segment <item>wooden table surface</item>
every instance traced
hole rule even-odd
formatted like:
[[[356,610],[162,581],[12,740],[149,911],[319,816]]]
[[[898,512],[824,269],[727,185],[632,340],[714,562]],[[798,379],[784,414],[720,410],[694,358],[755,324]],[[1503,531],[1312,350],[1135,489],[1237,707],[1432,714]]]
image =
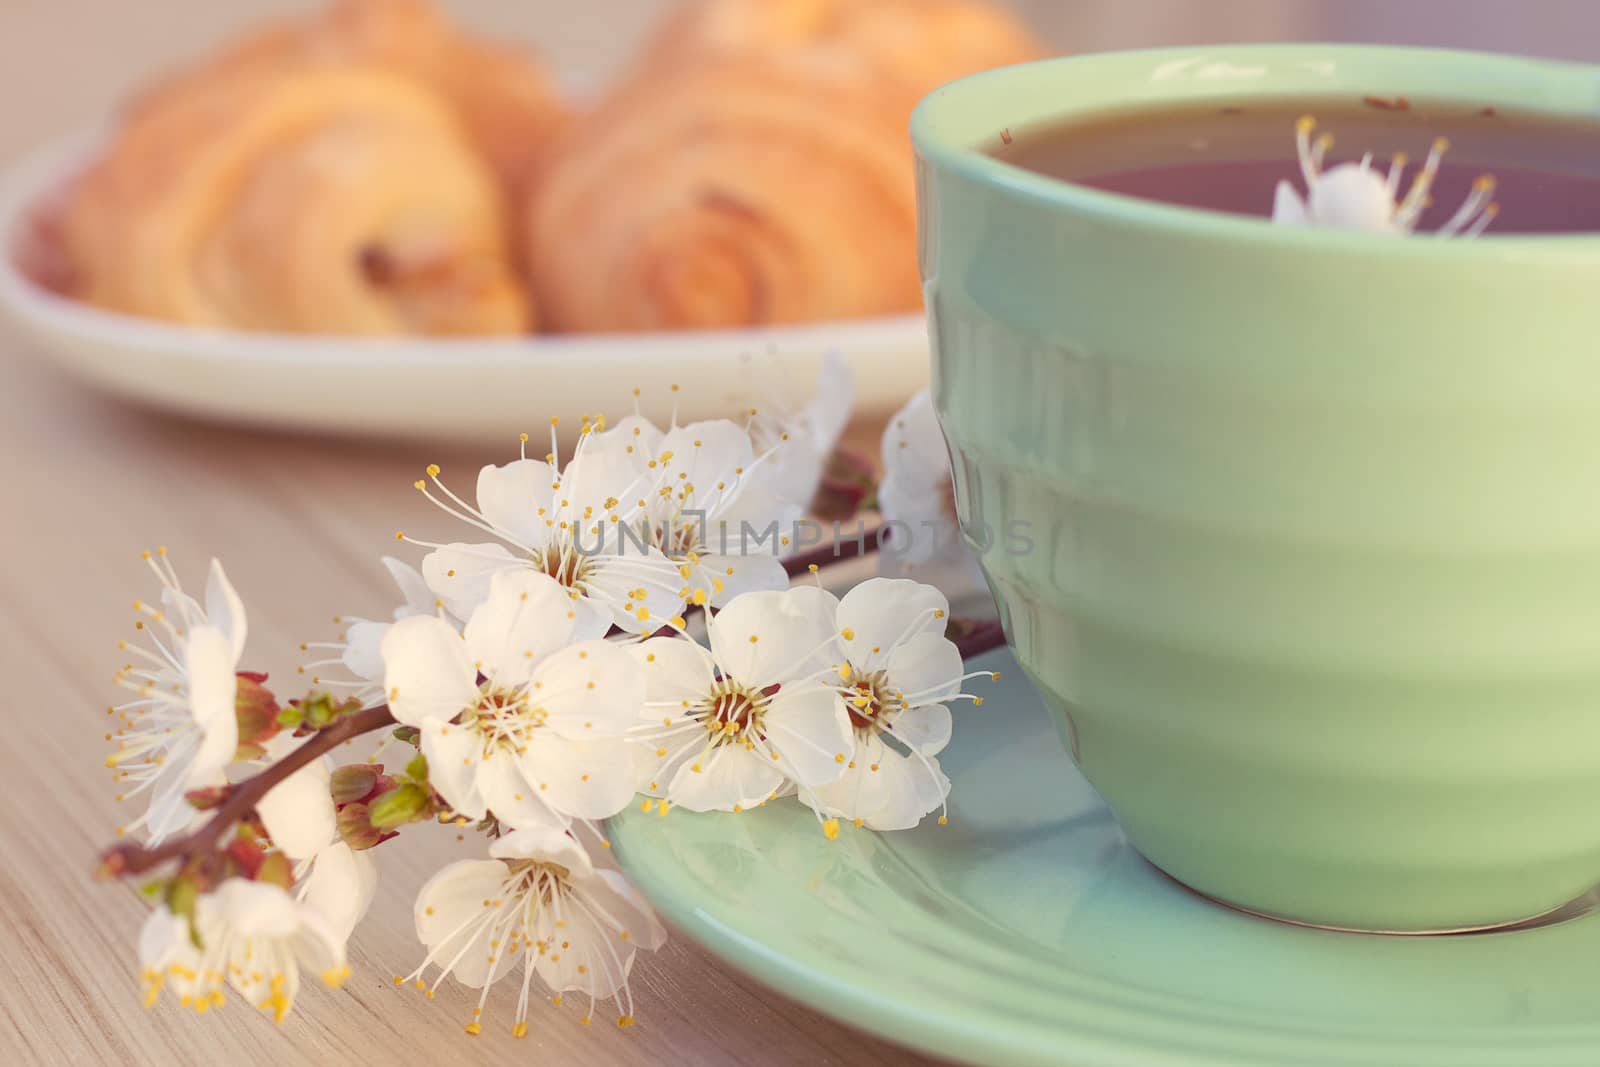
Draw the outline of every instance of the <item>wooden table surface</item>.
[[[0,530],[0,675],[8,683],[5,742],[0,744],[0,949],[7,966],[0,988],[0,1064],[250,1064],[469,1063],[865,1064],[926,1062],[812,1012],[726,968],[681,936],[634,968],[638,1027],[579,1026],[577,1006],[536,1010],[525,1042],[509,1037],[513,989],[492,994],[488,1027],[474,1040],[461,1032],[474,996],[451,985],[430,1002],[391,984],[421,958],[410,919],[411,900],[427,873],[472,847],[441,827],[423,844],[380,849],[381,883],[375,907],[352,941],[353,979],[339,992],[310,983],[283,1029],[234,1001],[222,1014],[199,1018],[166,1001],[149,1013],[141,1007],[134,944],[145,906],[130,886],[93,883],[94,856],[123,818],[101,760],[117,638],[131,635],[131,599],[152,594],[138,550],[165,543],[182,572],[198,583],[211,554],[221,555],[249,609],[249,664],[281,679],[294,672],[299,641],[333,635],[333,614],[382,612],[394,595],[376,557],[394,548],[393,530],[447,529],[408,486],[430,460],[467,474],[506,456],[255,435],[145,415],[82,390],[51,370],[10,328],[0,326],[0,453],[6,460]],[[271,13],[307,9],[315,0],[0,0],[0,160],[93,120],[134,84]],[[1482,18],[1424,18],[1443,3],[1406,5],[1408,24],[1329,22],[1356,4],[1219,0],[1204,7],[1177,0],[1062,5],[1054,0],[1017,0],[1061,43],[1077,50],[1179,41],[1310,36],[1400,37],[1458,44],[1480,20],[1500,47],[1546,51],[1554,40],[1594,39],[1592,34],[1544,32],[1549,41],[1513,36],[1536,23],[1475,0]],[[537,41],[564,66],[592,74],[615,68],[666,1],[450,0],[448,6],[476,25]],[[1564,3],[1566,25],[1594,16],[1589,4]]]
[[[871,1064],[924,1061],[818,1015],[756,984],[677,935],[658,954],[641,954],[634,971],[638,1026],[579,1025],[580,1007],[535,1005],[527,1040],[510,1037],[514,982],[492,992],[482,1036],[462,1033],[477,994],[448,983],[431,1002],[392,985],[392,975],[410,971],[422,954],[412,929],[411,903],[423,879],[453,857],[479,854],[482,843],[434,826],[376,851],[381,873],[377,901],[351,942],[352,979],[338,991],[309,982],[281,1030],[234,998],[222,1013],[199,1017],[166,999],[152,1011],[142,1009],[134,945],[146,907],[131,885],[92,881],[96,854],[126,818],[104,767],[106,715],[119,638],[133,636],[131,600],[153,593],[138,550],[165,543],[181,572],[199,586],[210,555],[221,556],[247,607],[250,631],[245,665],[270,671],[291,696],[299,641],[331,636],[335,613],[381,614],[395,597],[377,557],[396,548],[392,531],[447,528],[409,486],[426,461],[467,473],[500,455],[250,434],[144,414],[85,391],[49,368],[12,333],[0,331],[0,455],[7,457],[0,579],[0,666],[7,683],[7,736],[0,746],[0,782],[6,810],[0,828],[0,949],[8,973],[0,985],[0,1064],[247,1064],[423,1063],[470,1055],[472,1063],[578,1062],[612,1064]],[[365,758],[371,742],[357,740],[348,758]]]

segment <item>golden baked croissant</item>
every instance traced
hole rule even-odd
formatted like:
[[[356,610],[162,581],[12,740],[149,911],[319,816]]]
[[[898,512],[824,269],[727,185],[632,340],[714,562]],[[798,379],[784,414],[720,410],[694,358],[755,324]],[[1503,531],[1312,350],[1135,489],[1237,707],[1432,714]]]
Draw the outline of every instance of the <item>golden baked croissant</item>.
[[[513,195],[529,179],[569,114],[552,80],[530,55],[520,49],[466,34],[449,23],[428,0],[336,0],[324,13],[271,26],[240,41],[214,59],[159,86],[139,106],[153,106],[169,95],[196,91],[212,78],[271,73],[309,64],[373,64],[421,81],[444,96]]]
[[[1046,53],[1042,44],[1009,10],[980,0],[696,0],[669,19],[646,50],[645,66],[677,65],[708,53],[775,51],[820,47],[840,47],[864,58],[920,96],[953,79],[977,71],[1039,58]]]
[[[747,59],[712,59],[635,81],[607,100],[574,134],[545,174],[527,226],[528,260],[541,313],[551,328],[563,331],[621,331],[791,323],[905,311],[918,307],[913,173],[905,126],[913,95],[878,78],[848,56],[797,52]]]
[[[529,326],[529,309],[507,251],[503,192],[449,107],[417,82],[382,70],[345,66],[314,66],[294,71],[209,78],[201,92],[166,91],[141,107],[116,137],[107,155],[84,175],[66,217],[64,237],[77,296],[105,308],[187,323],[273,331],[384,335],[518,332]]]

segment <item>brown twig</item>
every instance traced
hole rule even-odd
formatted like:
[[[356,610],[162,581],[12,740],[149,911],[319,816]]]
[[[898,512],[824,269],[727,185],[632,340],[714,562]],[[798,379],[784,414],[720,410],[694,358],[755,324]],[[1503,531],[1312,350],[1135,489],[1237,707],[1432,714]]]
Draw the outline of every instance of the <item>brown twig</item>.
[[[968,659],[1005,645],[1005,635],[998,619],[990,619],[975,624],[972,629],[953,638],[956,645],[963,659]]]
[[[169,860],[215,849],[224,833],[232,826],[248,815],[271,789],[297,770],[351,738],[396,724],[386,704],[339,717],[334,723],[315,734],[293,751],[258,774],[237,784],[224,802],[204,825],[191,833],[169,839],[153,847],[133,842],[118,843],[103,854],[100,872],[102,877],[113,878],[147,871]]]

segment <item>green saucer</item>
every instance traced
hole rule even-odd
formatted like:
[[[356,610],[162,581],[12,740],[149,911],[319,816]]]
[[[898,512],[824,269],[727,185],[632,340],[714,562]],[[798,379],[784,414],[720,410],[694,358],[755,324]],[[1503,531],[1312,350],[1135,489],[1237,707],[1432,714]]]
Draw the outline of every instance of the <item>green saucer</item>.
[[[645,814],[636,809],[612,822],[613,843],[627,870],[677,929],[765,983],[856,1026],[941,1056],[983,1063],[1101,1065],[1302,1064],[1585,1065],[1600,1063],[1600,917],[1579,901],[1560,923],[1471,935],[1400,937],[1327,932],[1252,917],[1197,896],[1164,876],[1130,848],[1101,801],[1068,760],[1045,708],[1007,653],[997,651],[973,665],[1004,672],[980,709],[963,705],[942,764],[953,783],[949,824],[884,835],[844,826],[837,841],[827,841],[810,812],[791,799],[743,815]]]

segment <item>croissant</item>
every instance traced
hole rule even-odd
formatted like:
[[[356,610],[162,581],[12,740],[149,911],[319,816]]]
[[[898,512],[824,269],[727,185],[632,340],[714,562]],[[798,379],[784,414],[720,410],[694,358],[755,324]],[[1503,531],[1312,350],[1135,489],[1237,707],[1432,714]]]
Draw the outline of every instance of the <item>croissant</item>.
[[[545,175],[527,225],[528,259],[541,312],[551,328],[562,331],[617,331],[744,326],[874,315],[916,309],[920,291],[916,267],[914,181],[905,125],[912,94],[883,84],[859,63],[837,55],[791,53],[748,59],[715,59],[637,80],[603,103],[567,142]]]
[[[1039,58],[1046,53],[1042,44],[1014,14],[994,4],[973,0],[696,0],[667,21],[645,50],[645,67],[675,66],[708,53],[775,51],[819,47],[840,48],[861,56],[920,96],[953,79],[977,71]]]
[[[525,51],[466,34],[449,23],[428,0],[337,0],[323,13],[270,26],[242,40],[212,60],[157,87],[137,106],[158,106],[163,97],[192,93],[217,77],[271,73],[312,64],[356,64],[380,66],[419,81],[441,94],[453,107],[466,130],[513,194],[534,176],[547,148],[569,116],[552,80]]]
[[[62,227],[75,295],[101,307],[185,323],[271,331],[385,335],[517,332],[529,326],[529,310],[507,252],[504,197],[491,171],[438,96],[411,80],[376,69],[319,66],[296,71],[209,79],[203,92],[165,94],[141,107],[117,136],[107,155],[83,176]]]

